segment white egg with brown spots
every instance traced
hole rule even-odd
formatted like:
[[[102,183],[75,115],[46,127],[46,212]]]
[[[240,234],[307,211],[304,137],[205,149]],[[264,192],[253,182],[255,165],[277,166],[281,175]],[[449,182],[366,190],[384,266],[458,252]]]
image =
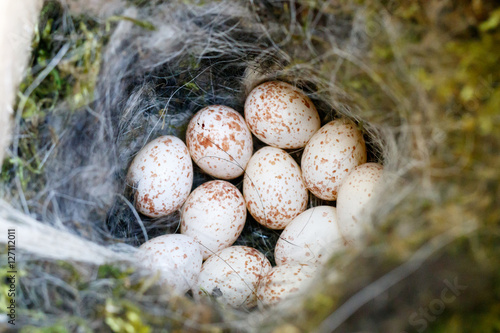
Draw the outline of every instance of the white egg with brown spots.
[[[338,220],[341,233],[348,243],[355,243],[358,238],[362,235],[365,230],[369,230],[370,226],[366,218],[368,218],[367,214],[374,208],[371,204],[377,193],[376,190],[383,173],[383,166],[377,163],[365,163],[355,168],[343,181],[339,191],[337,202],[337,208]]]
[[[293,158],[282,149],[270,147],[263,147],[254,154],[249,162],[243,181],[243,193],[249,213],[261,224],[272,229],[283,229],[294,218],[306,209],[308,200],[308,192],[303,181],[300,168]]]
[[[166,216],[179,209],[187,198],[191,190],[193,182],[193,168],[191,159],[186,146],[180,139],[174,136],[162,136],[153,140],[147,144],[140,150],[131,163],[127,176],[127,183],[135,189],[135,206],[138,211],[145,215],[152,217]]]
[[[195,285],[202,266],[202,254],[199,244],[192,238],[186,235],[174,234],[169,234],[154,238],[141,245],[136,254],[136,258],[143,267],[159,275],[159,280],[161,284],[170,289],[175,293],[183,295]]]
[[[281,265],[294,263],[309,264],[324,264],[335,253],[344,250],[346,246],[338,225],[336,208],[329,206],[318,206],[307,210],[299,215],[289,223],[280,236],[275,247],[275,260],[277,265]]]
[[[229,107],[220,105],[212,105],[204,108],[197,112],[190,122],[187,129],[186,136],[187,146],[192,157],[195,162],[202,170],[216,178],[225,179],[233,179],[243,174],[253,151],[253,145],[251,133],[243,117],[236,111]]]
[[[216,252],[233,244],[239,236],[245,224],[246,216],[247,216],[245,202],[242,194],[236,187],[227,181],[215,180],[203,184],[195,189],[189,196],[181,210],[181,233],[192,237],[201,244],[204,260]]]
[[[272,269],[261,281],[257,292],[258,298],[262,305],[267,306],[274,305],[286,300],[290,301],[294,299],[298,299],[305,294],[312,283],[319,266],[314,265],[300,264],[285,264],[285,265],[273,267]]]
[[[256,137],[265,143],[271,146],[286,149],[294,149],[304,147],[313,134],[320,128],[320,119],[317,111],[311,100],[300,90],[287,83],[279,81],[272,81],[263,83],[252,90],[246,100],[244,110],[245,118],[250,129]]]
[[[366,162],[367,158],[365,143],[362,133],[357,127],[355,123],[347,119],[337,119],[326,124],[310,139],[305,148],[302,157],[301,165],[305,184],[310,191],[317,197],[324,200],[332,201],[337,199],[337,195],[340,185],[345,177],[357,166]]]
[[[257,289],[262,277],[266,275],[271,269],[271,265],[268,259],[256,249],[245,246],[233,246],[222,250],[211,256],[204,263],[198,278],[197,289],[195,294],[199,296],[212,296],[217,301],[222,304],[231,306],[237,308],[249,308],[254,307],[257,303]]]

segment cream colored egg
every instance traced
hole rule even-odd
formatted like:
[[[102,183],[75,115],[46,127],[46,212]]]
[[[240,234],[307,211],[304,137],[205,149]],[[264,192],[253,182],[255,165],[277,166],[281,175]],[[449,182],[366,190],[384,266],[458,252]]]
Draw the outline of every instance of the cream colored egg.
[[[216,252],[233,244],[241,233],[245,223],[246,217],[246,209],[245,202],[241,193],[236,187],[227,181],[215,180],[203,184],[195,189],[189,196],[181,210],[181,233],[192,237],[201,244],[204,260]]]
[[[237,308],[250,308],[256,305],[257,301],[257,288],[263,276],[267,275],[271,268],[269,260],[261,253],[257,250],[253,248],[245,246],[233,246],[224,249],[209,257],[203,265],[198,278],[197,291],[198,296],[211,296],[221,303],[227,305]]]
[[[136,257],[142,266],[158,274],[160,279],[160,283],[169,288],[174,292],[180,294],[184,294],[195,285],[202,266],[202,254],[199,244],[192,238],[186,235],[174,234],[169,234],[154,238],[141,245],[137,252]]]
[[[267,306],[274,305],[286,300],[291,301],[298,299],[306,293],[314,280],[315,273],[318,269],[317,265],[297,264],[285,264],[285,265],[273,267],[271,271],[263,278],[259,285],[257,293],[259,299],[262,305]]]
[[[278,81],[272,81],[263,83],[252,90],[246,100],[245,105],[245,118],[250,129],[255,136],[265,143],[271,146],[286,149],[292,149],[304,147],[313,134],[320,128],[320,119],[317,111],[311,100],[300,90],[287,83]]]
[[[373,207],[369,204],[375,196],[377,187],[383,172],[383,166],[376,163],[365,163],[355,168],[344,180],[339,190],[337,202],[337,211],[340,230],[347,242],[352,243],[356,241],[365,230],[371,227],[366,221],[367,215]]]
[[[301,163],[304,181],[308,189],[316,196],[321,199],[331,201],[336,200],[339,187],[343,179],[357,166],[366,162],[367,158],[365,143],[361,132],[351,120],[345,119],[337,119],[323,126],[309,141],[304,150]]]
[[[311,264],[323,264],[329,259],[331,255],[345,248],[345,242],[341,235],[338,224],[336,208],[329,206],[318,206],[307,210],[299,215],[289,223],[280,236],[275,248],[275,260],[277,265],[281,265],[294,263]]]
[[[250,160],[244,177],[243,186],[243,193],[249,213],[261,224],[272,229],[283,229],[294,218],[306,209],[308,200],[308,192],[303,181],[300,168],[291,156],[282,149],[270,147],[264,147],[256,152]]]
[[[202,170],[216,178],[225,179],[233,179],[243,174],[253,151],[253,145],[251,133],[243,117],[236,111],[229,107],[220,105],[212,105],[204,108],[197,112],[190,122],[187,129],[186,136],[187,146],[192,157],[195,162]]]
[[[180,208],[190,193],[193,182],[193,168],[190,156],[186,146],[180,139],[174,136],[162,136],[153,140],[144,146],[138,153],[130,165],[127,177],[127,183],[135,189],[135,205],[137,210],[143,214],[152,217],[158,217],[168,215]]]

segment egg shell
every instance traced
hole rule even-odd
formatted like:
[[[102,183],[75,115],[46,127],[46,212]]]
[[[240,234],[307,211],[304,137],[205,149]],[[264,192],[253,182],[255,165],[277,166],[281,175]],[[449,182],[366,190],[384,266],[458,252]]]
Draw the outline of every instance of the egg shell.
[[[253,143],[251,133],[243,117],[236,111],[230,107],[219,105],[213,105],[204,108],[197,112],[190,122],[187,129],[186,136],[187,146],[192,157],[195,162],[202,170],[216,178],[225,179],[233,179],[243,174],[253,151]]]
[[[193,168],[191,159],[186,146],[180,139],[174,136],[162,136],[153,140],[147,144],[141,149],[133,160],[129,168],[127,179],[128,184],[135,188],[135,205],[137,210],[143,214],[152,217],[158,217],[168,215],[180,208],[190,193],[193,182]]]
[[[310,139],[303,152],[301,164],[305,184],[310,191],[320,199],[332,201],[337,199],[337,193],[342,180],[357,166],[366,162],[367,158],[365,143],[361,131],[357,128],[355,123],[347,119],[337,119],[326,124]]]
[[[199,244],[192,238],[186,235],[174,234],[169,234],[154,238],[141,245],[136,254],[136,257],[143,267],[159,274],[161,284],[169,288],[174,292],[182,295],[196,285],[197,278],[201,270],[203,258]]]
[[[318,269],[317,265],[297,264],[285,264],[285,265],[273,267],[271,271],[263,278],[259,285],[257,293],[259,299],[262,305],[267,306],[274,305],[285,300],[291,300],[299,297],[305,293],[311,284]]]
[[[181,210],[181,233],[192,237],[201,244],[204,260],[216,252],[233,244],[239,236],[244,226],[247,214],[245,203],[243,196],[237,188],[229,182],[220,180],[215,180],[203,184],[195,189],[189,196]]]
[[[224,249],[209,257],[203,265],[198,278],[197,289],[198,296],[202,296],[207,293],[223,304],[238,308],[250,308],[256,305],[257,301],[257,296],[256,291],[260,281],[271,269],[271,265],[268,259],[256,249],[245,246],[233,246]]]
[[[308,200],[308,192],[303,181],[300,168],[293,158],[282,149],[270,147],[264,147],[257,151],[252,157],[248,164],[243,183],[243,193],[249,213],[261,224],[272,229],[283,229],[294,218],[306,209]]]
[[[321,127],[320,120],[317,110],[311,100],[300,90],[287,83],[278,81],[272,81],[263,83],[252,90],[246,100],[244,110],[245,118],[250,129],[255,136],[265,143],[271,146],[286,149],[292,149],[304,147],[313,134]]]
[[[281,265],[294,263],[311,264],[324,264],[330,257],[334,253],[345,249],[345,242],[341,235],[337,221],[337,213],[335,207],[327,206],[318,206],[307,210],[291,221],[281,234],[277,242],[275,249],[275,260],[277,265]]]
[[[370,228],[363,216],[369,212],[371,208],[370,203],[375,195],[377,186],[383,173],[383,166],[377,163],[365,163],[355,168],[344,180],[339,190],[337,202],[337,210],[340,232],[348,243],[354,243],[366,229]]]

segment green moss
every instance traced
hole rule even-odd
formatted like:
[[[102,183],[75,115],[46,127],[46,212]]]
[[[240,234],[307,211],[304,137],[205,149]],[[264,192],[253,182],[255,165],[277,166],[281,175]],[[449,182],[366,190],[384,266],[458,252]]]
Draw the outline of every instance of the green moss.
[[[35,33],[30,71],[20,87],[20,91],[24,92],[35,83],[35,88],[29,96],[25,96],[20,92],[20,105],[26,102],[26,107],[23,111],[23,119],[27,122],[33,122],[32,117],[36,115],[43,117],[46,112],[50,112],[61,101],[68,100],[72,107],[76,108],[92,100],[92,92],[95,85],[100,64],[100,55],[102,46],[106,41],[106,36],[101,25],[95,20],[85,17],[72,17],[72,27],[63,23],[68,15],[58,2],[48,1],[43,8],[38,28]],[[56,64],[47,77],[37,84],[36,80],[41,71],[46,68],[63,48],[65,44],[69,47],[60,62]]]
[[[151,23],[124,16],[112,16],[104,22],[95,18],[83,15],[71,16],[58,1],[45,1],[32,44],[33,51],[29,69],[19,89],[17,107],[20,111],[18,147],[17,156],[7,160],[2,165],[0,178],[6,185],[17,179],[21,190],[28,199],[43,186],[43,170],[45,159],[50,153],[46,148],[57,145],[59,139],[51,129],[46,129],[44,120],[50,116],[56,116],[59,108],[64,107],[67,112],[72,112],[92,103],[102,60],[102,51],[110,36],[112,25],[121,20],[128,20],[145,29],[155,30]]]
[[[114,265],[103,265],[99,267],[98,272],[98,278],[111,278],[118,279],[123,278],[127,276],[133,272],[130,270],[124,271],[118,267]]]
[[[13,270],[7,265],[3,266],[0,266],[0,280],[3,282],[0,286],[0,305],[2,313],[6,313],[7,306],[11,303],[12,300],[16,302],[16,296],[14,292],[14,295],[10,289],[11,282],[9,279],[10,275],[9,271]],[[18,278],[25,276],[25,271],[19,270],[15,276],[16,280],[15,283],[17,287],[19,284]],[[5,255],[5,262],[7,262],[7,255]],[[7,254],[7,251],[4,253]]]
[[[401,203],[386,217],[383,229],[370,241],[373,247],[363,255],[370,257],[374,247],[377,251],[377,260],[372,260],[367,273],[358,267],[364,263],[362,257],[345,272],[352,280],[340,285],[324,285],[325,290],[341,288],[346,295],[372,280],[356,281],[356,276],[362,274],[372,275],[373,279],[408,261],[415,251],[435,237],[452,229],[476,225],[478,232],[446,246],[447,260],[468,263],[461,267],[443,268],[464,277],[472,275],[468,269],[472,266],[484,269],[484,276],[490,283],[499,279],[498,266],[498,238],[492,235],[490,240],[477,236],[485,233],[498,235],[500,216],[500,175],[497,170],[500,160],[496,152],[500,151],[500,133],[496,129],[500,124],[500,18],[499,9],[485,10],[493,5],[491,1],[479,1],[475,5],[464,1],[450,2],[446,8],[441,8],[434,2],[407,1],[403,2],[364,1],[369,17],[367,31],[374,31],[373,26],[379,28],[371,37],[372,44],[366,57],[346,62],[338,71],[337,77],[367,123],[388,125],[410,124],[412,148],[407,151],[409,157],[422,164],[413,168],[405,177],[417,184],[426,181],[432,184],[433,195],[419,188]],[[474,295],[470,297],[482,306],[475,311],[466,306],[471,300],[464,301],[437,318],[428,328],[429,332],[494,332],[498,330],[497,291],[484,292],[477,283],[470,282]],[[424,288],[419,280],[405,282],[417,292]],[[311,302],[310,308],[322,313],[324,306]],[[322,63],[325,74],[334,60]],[[436,139],[432,139],[437,130],[443,134]],[[385,17],[386,26],[380,26],[381,17]],[[418,144],[424,149],[424,154],[417,148]],[[441,272],[436,268],[429,275]],[[402,331],[408,322],[403,319]],[[400,225],[408,229],[399,231]],[[336,309],[331,305],[330,312]],[[358,286],[350,289],[351,284]],[[416,309],[421,305],[413,304]]]
[[[17,157],[7,160],[2,166],[1,180],[7,184],[17,179],[23,192],[27,198],[40,189],[40,183],[46,156],[41,154],[49,154],[43,150],[57,143],[58,139],[55,135],[48,137],[46,129],[42,135],[45,118],[56,114],[56,107],[63,103],[73,110],[91,102],[93,98],[93,92],[99,71],[101,56],[101,50],[108,36],[101,24],[91,18],[83,17],[73,17],[70,21],[74,25],[63,23],[68,19],[68,15],[61,6],[59,2],[49,1],[44,5],[32,45],[33,49],[30,67],[19,89],[17,106],[21,116],[17,125],[19,129],[19,135],[16,139],[18,146]]]
[[[69,333],[70,331],[61,323],[57,323],[57,324],[47,327],[43,328],[39,328],[32,326],[28,326],[24,327],[21,329],[21,333]]]
[[[128,21],[131,22],[136,25],[147,30],[152,31],[156,30],[155,26],[151,23],[143,20],[138,20],[134,18],[126,16],[111,16],[106,20],[107,28],[106,30],[109,31],[110,29],[110,24],[114,22],[124,21]]]
[[[336,307],[338,305],[338,301],[331,296],[321,292],[314,294],[307,297],[304,303],[303,312],[302,314],[306,320],[304,323],[299,323],[300,327],[307,331],[312,331],[331,313],[331,309]]]
[[[114,301],[109,298],[106,302],[104,309],[104,321],[109,328],[114,332],[121,333],[147,333],[151,332],[151,328],[145,324],[144,324],[142,319],[143,315],[140,309],[131,302],[123,301]]]

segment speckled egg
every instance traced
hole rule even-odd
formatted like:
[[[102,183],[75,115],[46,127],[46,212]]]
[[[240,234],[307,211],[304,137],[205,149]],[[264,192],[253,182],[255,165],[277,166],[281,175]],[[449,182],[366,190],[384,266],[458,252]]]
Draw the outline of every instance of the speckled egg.
[[[257,292],[258,298],[261,302],[259,305],[261,304],[265,306],[273,305],[286,300],[290,301],[303,295],[311,284],[318,268],[316,265],[298,264],[285,264],[285,265],[273,267],[271,271],[262,279]]]
[[[186,235],[174,234],[169,234],[154,238],[141,245],[136,254],[136,257],[142,266],[150,270],[159,273],[160,283],[167,287],[172,289],[174,293],[184,294],[194,286],[201,269],[203,260],[201,250],[199,244],[192,238]]]
[[[316,196],[321,199],[332,201],[337,199],[337,193],[342,180],[357,166],[366,162],[367,158],[365,143],[361,132],[357,127],[355,123],[347,119],[337,119],[325,125],[310,139],[303,152],[301,164],[304,181],[308,189]]]
[[[194,190],[189,196],[181,210],[181,233],[192,237],[201,244],[204,260],[216,252],[233,244],[241,233],[247,216],[245,202],[241,193],[236,187],[227,181],[215,180],[203,184]]]
[[[137,210],[143,214],[152,217],[158,217],[168,215],[180,208],[190,193],[193,182],[193,168],[190,156],[186,146],[180,139],[174,136],[162,136],[153,140],[144,146],[138,153],[130,165],[127,177],[127,183],[135,189],[135,205]]]
[[[383,166],[377,163],[366,163],[357,167],[345,178],[340,187],[337,202],[337,211],[340,230],[347,242],[352,243],[360,236],[365,229],[369,228],[367,221],[362,219],[363,214],[367,214],[370,208],[369,203],[376,194],[376,187],[379,182],[383,172]]]
[[[308,198],[308,192],[303,181],[300,168],[293,158],[282,149],[270,147],[263,147],[254,154],[249,162],[244,178],[243,185],[243,193],[248,210],[253,217],[261,224],[272,229],[283,229],[294,218],[306,209]]]
[[[281,265],[293,263],[312,264],[324,264],[330,257],[334,253],[345,248],[345,242],[341,235],[337,221],[337,213],[335,207],[327,206],[318,206],[307,210],[299,215],[289,223],[280,236],[275,248],[275,260],[277,265]]]
[[[271,268],[271,264],[265,256],[257,250],[253,248],[245,246],[233,246],[222,250],[211,256],[204,263],[198,278],[197,291],[198,296],[210,295],[222,304],[229,305],[236,308],[250,308],[256,305],[257,301],[257,296],[256,291],[260,281],[263,276],[267,275]]]
[[[212,105],[204,108],[197,112],[190,122],[187,129],[186,138],[187,146],[192,157],[195,162],[202,170],[216,178],[225,179],[233,179],[243,174],[253,151],[253,145],[251,133],[243,117],[236,111],[229,107],[220,105]]]
[[[272,81],[263,83],[252,90],[246,100],[244,110],[245,118],[250,129],[255,136],[265,143],[271,146],[286,149],[292,149],[304,147],[309,140],[320,127],[320,119],[317,111],[311,100],[300,90],[287,83],[278,81]]]

